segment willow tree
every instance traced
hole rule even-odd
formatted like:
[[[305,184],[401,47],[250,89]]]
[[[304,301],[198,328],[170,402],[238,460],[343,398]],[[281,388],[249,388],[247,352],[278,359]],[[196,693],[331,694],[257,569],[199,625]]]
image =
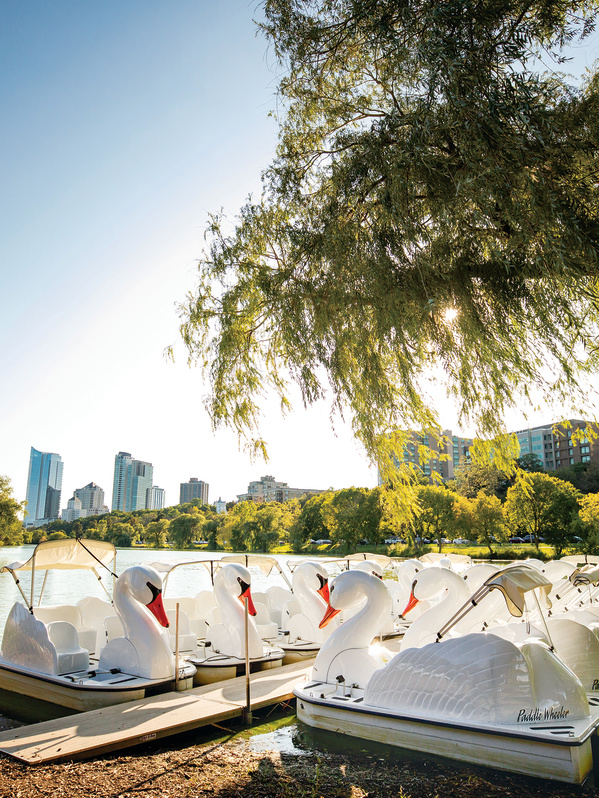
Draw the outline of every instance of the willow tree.
[[[259,449],[265,447],[258,430],[260,400],[266,391],[276,391],[286,409],[295,383],[307,405],[327,395],[336,409],[349,412],[357,435],[375,457],[385,433],[399,428],[436,429],[437,423],[429,380],[434,373],[481,435],[497,432],[506,408],[539,390],[570,401],[582,373],[595,369],[598,310],[598,202],[599,78],[592,74],[580,87],[559,72],[566,48],[590,34],[597,11],[596,2],[544,0],[264,0],[262,29],[282,69],[277,98],[280,132],[277,155],[263,175],[263,195],[243,206],[234,222],[216,214],[210,221],[208,246],[199,264],[199,286],[182,306],[182,334],[191,358],[204,368],[212,387],[207,402],[214,424],[228,423]]]

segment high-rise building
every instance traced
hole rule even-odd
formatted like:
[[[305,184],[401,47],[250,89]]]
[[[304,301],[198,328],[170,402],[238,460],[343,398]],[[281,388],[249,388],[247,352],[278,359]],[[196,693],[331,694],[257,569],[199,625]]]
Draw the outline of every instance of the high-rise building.
[[[108,512],[108,508],[104,504],[104,491],[96,484],[92,482],[82,488],[75,490],[72,498],[68,500],[66,509],[63,509],[61,514],[62,520],[69,522],[82,518],[94,515],[100,515]]]
[[[70,522],[77,520],[82,516],[82,501],[75,496],[67,501],[67,508],[62,510],[61,517],[63,521]]]
[[[146,496],[146,508],[152,510],[159,510],[165,508],[165,490],[157,486],[153,486],[147,489]]]
[[[433,435],[412,432],[403,452],[403,458],[404,462],[420,468],[425,476],[432,482],[435,471],[444,481],[455,479],[455,473],[459,466],[461,461],[468,461],[470,456],[469,451],[474,439],[452,434],[454,433],[448,429],[443,431],[440,439]],[[430,459],[420,462],[419,446],[424,446],[431,451]],[[379,485],[381,479],[379,474]]]
[[[24,524],[28,527],[37,527],[59,518],[63,470],[63,463],[59,454],[42,452],[31,447],[28,476]]]
[[[85,510],[96,510],[98,514],[106,511],[104,505],[104,490],[95,483],[92,482],[82,488],[75,490],[73,495],[81,501],[82,509]]]
[[[216,513],[221,514],[226,514],[227,512],[226,506],[226,502],[222,500],[223,499],[219,497],[219,498],[215,503],[215,507]]]
[[[520,445],[520,456],[531,454],[537,455],[545,471],[551,471],[580,463],[599,463],[599,440],[590,440],[584,433],[588,427],[597,432],[597,425],[589,421],[577,419],[570,419],[567,426],[562,423],[554,422],[515,432]]]
[[[309,489],[289,488],[288,483],[275,481],[274,476],[267,475],[256,481],[249,482],[247,493],[237,495],[238,502],[251,500],[256,503],[272,501],[276,501],[282,503],[291,499],[298,498],[308,495],[313,495],[324,492],[322,489]]]
[[[153,467],[151,463],[133,459],[130,453],[120,451],[115,457],[115,463],[112,502],[112,510],[119,510],[130,512],[146,508],[147,490],[152,487],[153,477]]]
[[[194,477],[193,477],[186,483],[180,483],[180,504],[188,503],[196,499],[200,499],[204,504],[208,504],[209,484]]]
[[[520,446],[520,456],[536,455],[545,471],[552,471],[578,464],[592,463],[599,464],[599,438],[593,440],[586,433],[587,429],[599,434],[599,426],[594,422],[578,419],[570,419],[564,422],[552,422],[530,428],[514,431]],[[432,471],[437,472],[444,481],[454,479],[456,471],[462,461],[468,462],[470,458],[469,450],[473,443],[473,439],[451,434],[452,430],[445,430],[440,443],[435,437],[411,432],[401,456],[405,462],[420,467],[425,475],[432,481]],[[427,446],[432,452],[430,460],[420,463],[418,448],[419,444]],[[379,474],[379,485],[382,480]]]

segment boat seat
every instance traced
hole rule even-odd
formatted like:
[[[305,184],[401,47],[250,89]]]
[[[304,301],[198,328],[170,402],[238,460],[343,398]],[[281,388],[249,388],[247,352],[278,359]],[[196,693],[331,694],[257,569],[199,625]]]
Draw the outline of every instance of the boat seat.
[[[195,635],[198,640],[205,640],[207,625],[205,618],[202,617],[198,606],[198,600],[194,597],[180,597],[178,598],[164,598],[164,606],[166,611],[172,610],[176,610],[176,604],[179,603],[180,612],[184,612],[188,618],[190,631]]]
[[[272,640],[278,638],[279,629],[278,624],[272,621],[268,607],[264,604],[260,602],[253,602],[257,613],[254,617],[259,636],[265,640]]]
[[[83,671],[87,671],[89,667],[89,651],[80,646],[77,630],[74,625],[66,621],[52,621],[47,626],[49,638],[56,648],[57,662],[56,671],[57,675]]]
[[[295,599],[286,601],[281,610],[281,629],[287,629],[288,622],[294,615],[302,613],[301,604]]]
[[[209,609],[206,615],[206,619],[208,626],[213,626],[219,624],[223,622],[222,617],[221,609],[216,606]]]
[[[217,607],[216,599],[215,599],[213,591],[203,590],[196,594],[195,598],[198,608],[199,618],[207,618],[210,609]]]
[[[66,605],[58,605],[34,607],[34,616],[47,625],[53,622],[64,621],[73,625],[77,631],[80,645],[92,654],[96,652],[96,629],[84,623],[80,608],[75,605]]]
[[[284,604],[288,601],[294,599],[293,593],[287,589],[276,585],[267,589],[266,592],[269,598],[269,603],[272,619],[281,629],[284,625],[282,614],[282,609]]]
[[[124,637],[125,633],[123,624],[119,616],[115,615],[109,615],[104,620],[104,630],[106,643],[118,637]]]
[[[179,652],[186,652],[194,651],[197,646],[197,636],[192,632],[187,614],[179,608]],[[172,651],[176,651],[176,609],[168,609],[167,614],[170,626],[168,630],[170,635]]]
[[[254,604],[258,603],[262,603],[270,610],[270,598],[266,592],[256,592],[252,591],[252,596]]]
[[[106,642],[106,636],[104,626],[104,619],[115,612],[113,605],[108,601],[94,596],[81,599],[76,605],[80,610],[82,617],[84,626],[96,630],[96,643],[94,648],[90,650],[90,654],[94,654],[98,658],[102,648]]]

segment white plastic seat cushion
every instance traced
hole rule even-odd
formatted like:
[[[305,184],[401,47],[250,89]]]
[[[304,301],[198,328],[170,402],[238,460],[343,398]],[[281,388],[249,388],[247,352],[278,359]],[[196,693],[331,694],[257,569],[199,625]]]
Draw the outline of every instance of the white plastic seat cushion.
[[[59,621],[64,621],[73,625],[77,631],[79,639],[79,644],[89,652],[94,654],[96,647],[96,631],[95,627],[85,625],[80,608],[75,605],[68,605],[64,605],[42,606],[33,608],[35,617],[47,624]]]
[[[278,633],[279,629],[278,624],[272,621],[268,608],[266,605],[259,602],[253,602],[257,613],[254,617],[258,632],[261,638],[265,640],[272,640],[278,637]]]
[[[271,618],[281,628],[284,624],[282,617],[282,606],[288,601],[294,599],[293,593],[288,589],[277,586],[271,586],[266,592],[268,596]]]
[[[194,651],[197,646],[197,636],[191,631],[189,621],[187,614],[180,609],[179,612],[179,652],[185,652]],[[176,609],[167,610],[167,615],[170,625],[168,630],[170,635],[172,651],[176,651]]]
[[[106,638],[104,626],[104,619],[115,612],[113,605],[108,601],[94,596],[81,599],[76,605],[80,610],[83,621],[84,627],[95,630],[96,636],[96,642],[94,647],[89,649],[91,654],[99,657],[102,647],[106,644]],[[80,641],[83,646],[83,642],[80,636]]]
[[[47,625],[49,638],[56,648],[57,658],[57,675],[85,671],[89,669],[89,651],[80,646],[77,631],[74,625],[66,621],[54,621]]]
[[[115,615],[109,615],[104,620],[104,627],[106,642],[107,642],[118,637],[123,637],[125,633],[123,624],[119,616]]]

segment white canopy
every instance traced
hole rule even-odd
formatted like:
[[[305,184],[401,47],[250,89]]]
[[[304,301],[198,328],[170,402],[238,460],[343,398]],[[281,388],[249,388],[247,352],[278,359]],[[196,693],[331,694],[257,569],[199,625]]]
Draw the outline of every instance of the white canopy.
[[[512,616],[522,617],[525,607],[525,594],[538,588],[538,596],[542,605],[547,609],[552,606],[548,596],[553,584],[537,569],[525,563],[508,567],[490,576],[442,627],[437,633],[437,641],[443,637],[476,606],[494,589],[500,590],[506,602],[508,609]]]
[[[59,569],[84,569],[93,570],[100,564],[112,569],[116,555],[116,549],[112,543],[97,540],[83,539],[62,539],[64,540],[44,541],[36,546],[31,557],[25,561],[12,563],[1,568],[0,572],[8,572]]]
[[[599,580],[599,567],[592,570],[583,571],[578,568],[569,576],[569,580],[575,587],[588,586],[592,584],[596,584]]]
[[[263,555],[243,554],[235,554],[233,555],[225,555],[218,559],[210,559],[194,560],[176,563],[166,562],[153,562],[149,565],[165,576],[165,585],[169,575],[175,569],[183,566],[202,565],[209,571],[212,581],[217,571],[222,567],[228,563],[236,563],[244,565],[249,568],[258,566],[265,576],[269,576],[273,569],[279,572],[287,584],[291,587],[288,578],[278,562],[275,558]]]
[[[31,610],[33,603],[35,575],[36,570],[46,572],[38,601],[41,603],[46,577],[49,570],[73,570],[80,569],[92,571],[104,589],[108,593],[101,581],[101,577],[97,570],[99,566],[103,567],[113,574],[116,560],[116,549],[112,543],[96,540],[71,538],[62,540],[44,541],[36,546],[31,557],[27,560],[21,562],[17,561],[0,568],[0,573],[7,572],[11,574],[21,594]],[[31,571],[31,586],[29,599],[25,594],[17,574],[24,571]]]
[[[453,564],[463,564],[467,565],[472,564],[472,560],[470,556],[451,552],[429,552],[418,558],[421,562],[429,565],[438,563],[440,560],[445,559],[449,560]]]
[[[525,600],[524,593],[539,588],[539,598],[544,607],[548,609],[552,606],[548,596],[552,588],[552,582],[536,569],[526,565],[517,565],[505,569],[492,576],[485,581],[484,585],[490,589],[496,588],[502,592],[511,615],[518,617],[522,617],[525,606]]]

